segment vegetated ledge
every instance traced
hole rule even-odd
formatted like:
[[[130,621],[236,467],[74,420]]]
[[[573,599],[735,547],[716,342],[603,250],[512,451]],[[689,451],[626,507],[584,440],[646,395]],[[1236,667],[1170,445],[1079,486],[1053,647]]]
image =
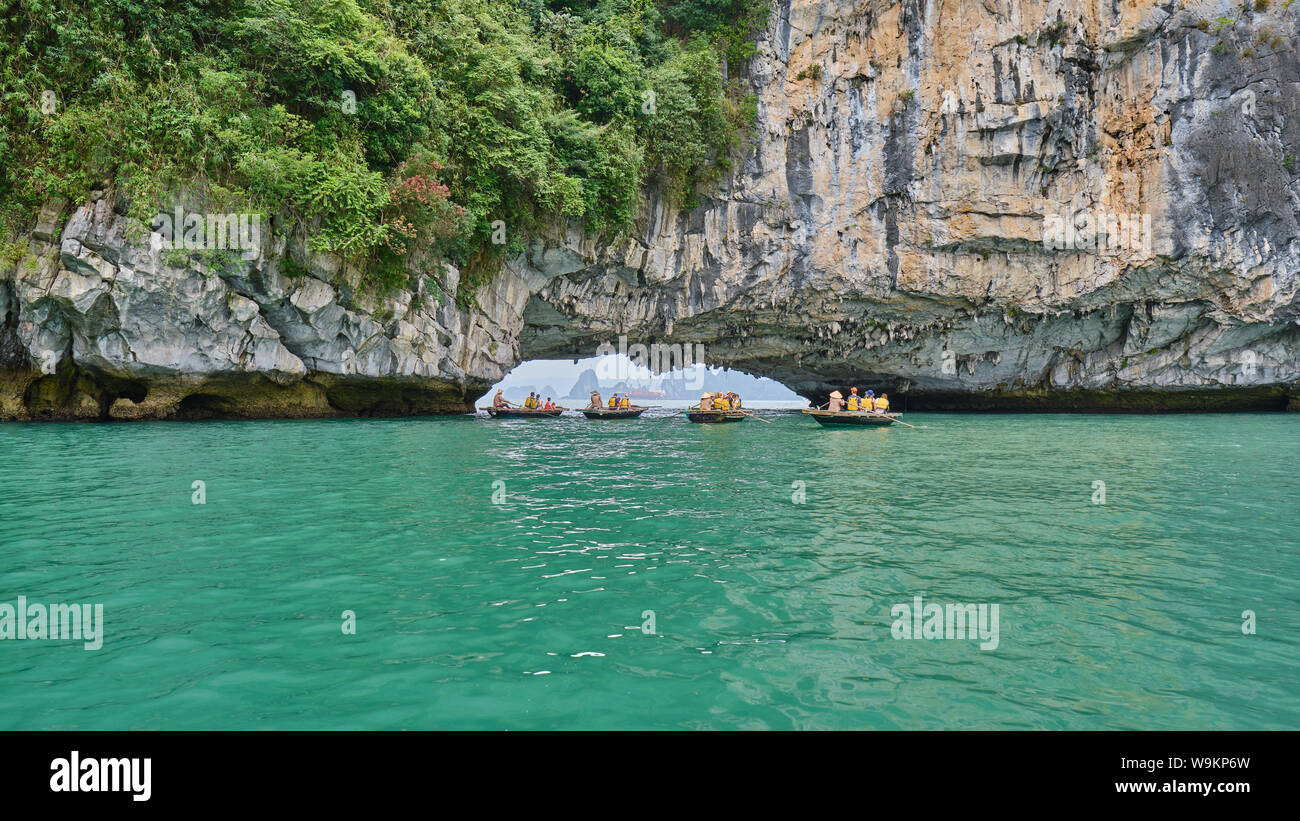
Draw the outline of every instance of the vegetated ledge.
[[[967,392],[941,391],[910,391],[891,394],[893,409],[921,411],[1085,413],[1192,413],[1217,412],[1300,411],[1300,384],[1288,386],[1276,385],[1241,387],[1170,389],[1050,389],[991,390]]]
[[[351,417],[399,417],[442,414],[462,414],[472,411],[474,398],[486,392],[488,385],[462,385],[440,380],[379,378],[313,372],[304,377],[280,382],[259,373],[214,375],[208,378],[160,377],[156,379],[123,378],[73,366],[49,375],[27,371],[0,371],[0,421],[122,421],[236,419],[297,419]]]

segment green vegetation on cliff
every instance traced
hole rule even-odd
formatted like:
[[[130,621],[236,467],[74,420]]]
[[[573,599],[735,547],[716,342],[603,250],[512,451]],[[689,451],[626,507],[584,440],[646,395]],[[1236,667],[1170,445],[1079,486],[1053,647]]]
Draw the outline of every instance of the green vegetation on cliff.
[[[463,267],[470,282],[496,268],[506,250],[537,226],[559,219],[577,219],[593,230],[619,232],[631,224],[642,185],[659,184],[680,203],[724,173],[753,114],[753,102],[730,76],[752,52],[752,39],[768,12],[765,0],[182,0],[9,0],[0,17],[0,233],[29,228],[41,203],[54,195],[81,203],[92,189],[111,181],[128,195],[133,214],[145,219],[184,191],[215,208],[258,210],[310,225],[313,245],[363,264],[376,287],[402,285],[408,253],[427,248]]]

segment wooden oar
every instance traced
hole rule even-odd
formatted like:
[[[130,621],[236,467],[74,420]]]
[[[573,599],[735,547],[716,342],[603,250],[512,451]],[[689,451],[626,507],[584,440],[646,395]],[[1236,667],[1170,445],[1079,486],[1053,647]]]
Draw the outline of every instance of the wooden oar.
[[[900,419],[894,419],[893,422],[904,425],[911,428],[917,428],[917,426],[904,422]],[[877,416],[881,416],[887,418],[887,414],[883,414],[876,412],[872,411],[871,414]]]

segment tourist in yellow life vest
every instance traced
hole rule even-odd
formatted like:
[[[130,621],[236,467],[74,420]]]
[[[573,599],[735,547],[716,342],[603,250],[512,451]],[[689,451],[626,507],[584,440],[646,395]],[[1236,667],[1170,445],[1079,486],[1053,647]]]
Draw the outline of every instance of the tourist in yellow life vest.
[[[858,395],[858,389],[853,387],[849,398],[847,401],[847,411],[858,411],[865,408],[862,407],[860,398]]]
[[[889,410],[889,402],[887,394],[882,393],[880,397],[875,400],[874,408],[877,412],[884,413]]]
[[[730,410],[730,404],[728,398],[724,395],[718,394],[720,395],[715,396],[714,405],[715,409],[720,410]]]
[[[620,401],[619,406],[622,409],[630,409],[631,405],[629,395],[625,394]]]
[[[875,402],[874,391],[868,390],[863,399],[862,406],[862,410],[867,411],[873,411],[875,408]]]
[[[610,398],[608,407],[611,409],[616,409],[618,405],[618,397],[617,393],[613,393]]]

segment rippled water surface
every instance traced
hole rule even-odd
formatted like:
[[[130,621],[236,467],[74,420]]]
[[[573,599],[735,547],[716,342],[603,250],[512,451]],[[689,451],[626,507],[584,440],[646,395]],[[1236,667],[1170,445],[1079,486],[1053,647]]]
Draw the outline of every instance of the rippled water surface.
[[[102,602],[107,636],[99,651],[68,641],[0,641],[0,728],[1300,728],[1300,415],[1096,416],[907,414],[920,429],[830,430],[792,413],[723,426],[694,425],[657,408],[638,421],[438,419],[0,426],[0,602]],[[981,651],[978,641],[893,639],[891,608],[920,594],[929,602],[998,604],[999,647]],[[356,613],[356,635],[341,631],[344,610]],[[1244,610],[1256,613],[1256,634],[1242,634]],[[206,484],[206,505],[191,503],[195,480]]]

